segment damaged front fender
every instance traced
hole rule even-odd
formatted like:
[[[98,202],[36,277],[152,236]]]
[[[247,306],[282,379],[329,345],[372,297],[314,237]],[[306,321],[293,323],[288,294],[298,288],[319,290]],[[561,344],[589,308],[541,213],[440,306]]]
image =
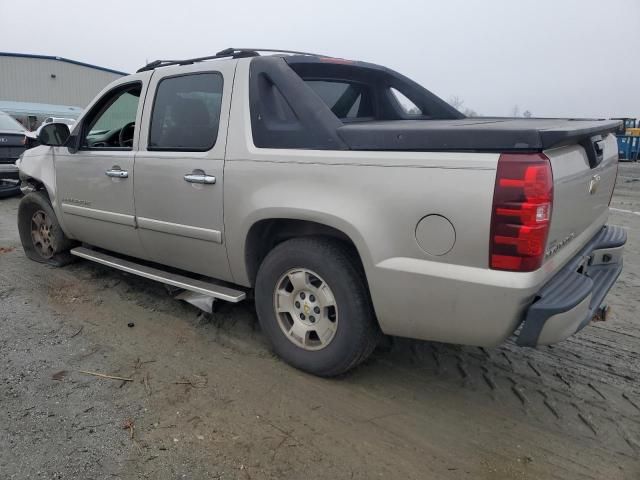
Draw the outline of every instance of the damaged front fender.
[[[26,194],[33,191],[42,189],[46,191],[57,218],[61,226],[64,233],[71,238],[64,224],[64,220],[57,196],[55,166],[55,156],[60,153],[61,149],[67,149],[64,147],[52,147],[42,145],[25,151],[16,163],[19,170],[19,177],[22,183],[21,190]]]

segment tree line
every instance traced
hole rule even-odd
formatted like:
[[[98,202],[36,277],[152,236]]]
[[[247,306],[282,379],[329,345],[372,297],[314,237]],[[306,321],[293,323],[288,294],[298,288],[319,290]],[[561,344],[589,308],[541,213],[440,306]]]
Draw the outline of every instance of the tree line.
[[[464,100],[458,96],[454,95],[449,98],[448,103],[466,116],[469,117],[480,117],[484,114],[479,113],[473,109],[468,107],[464,105]],[[510,112],[510,117],[515,117],[532,118],[532,112],[528,109],[520,113],[520,108],[518,105],[514,105]]]

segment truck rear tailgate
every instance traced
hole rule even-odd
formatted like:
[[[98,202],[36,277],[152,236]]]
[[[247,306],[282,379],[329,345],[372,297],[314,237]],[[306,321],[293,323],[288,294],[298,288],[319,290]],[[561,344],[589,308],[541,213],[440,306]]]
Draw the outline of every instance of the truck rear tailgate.
[[[609,204],[616,180],[618,156],[615,135],[606,135],[601,141],[597,137],[587,141],[599,143],[594,147],[603,151],[598,156],[589,158],[589,145],[585,143],[569,145],[543,151],[551,163],[554,183],[553,202],[550,227],[545,256],[545,262],[553,259],[557,253],[563,250],[562,258],[569,258],[582,247],[606,222]],[[554,262],[550,269],[555,270],[561,266]],[[582,233],[588,233],[587,238]]]

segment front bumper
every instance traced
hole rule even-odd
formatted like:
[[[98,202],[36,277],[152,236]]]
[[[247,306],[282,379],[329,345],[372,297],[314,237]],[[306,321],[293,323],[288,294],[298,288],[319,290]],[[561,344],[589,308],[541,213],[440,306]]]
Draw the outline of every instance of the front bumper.
[[[537,293],[534,301],[528,309],[517,340],[517,345],[533,347],[550,344],[561,341],[585,327],[591,320],[621,272],[623,266],[622,255],[623,247],[626,242],[626,230],[615,226],[604,226],[584,248]]]

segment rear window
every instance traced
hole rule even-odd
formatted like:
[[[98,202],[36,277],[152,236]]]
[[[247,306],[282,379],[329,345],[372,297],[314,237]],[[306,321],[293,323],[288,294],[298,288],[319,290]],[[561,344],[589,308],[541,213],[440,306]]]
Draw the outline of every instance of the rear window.
[[[392,70],[363,62],[355,62],[346,60],[326,58],[315,60],[310,57],[294,57],[284,59],[291,68],[323,101],[337,118],[344,123],[374,121],[444,119],[464,118],[462,114],[418,84]]]
[[[372,92],[370,87],[364,84],[354,82],[327,80],[320,80],[306,79],[305,83],[314,90],[338,118],[343,119],[373,118],[374,116]]]
[[[464,117],[461,113],[414,82],[388,69],[370,64],[345,60],[304,56],[277,57],[265,56],[252,58],[249,77],[251,126],[254,145],[259,148],[285,148],[329,150],[345,150],[350,148],[344,140],[339,130],[346,124],[398,120],[454,119]]]
[[[0,112],[0,130],[24,130],[24,128],[19,122],[15,120],[10,116]]]
[[[423,115],[423,113],[420,108],[416,106],[414,102],[413,102],[403,94],[403,93],[392,87],[391,86],[390,91],[398,105],[406,115],[418,116]]]

